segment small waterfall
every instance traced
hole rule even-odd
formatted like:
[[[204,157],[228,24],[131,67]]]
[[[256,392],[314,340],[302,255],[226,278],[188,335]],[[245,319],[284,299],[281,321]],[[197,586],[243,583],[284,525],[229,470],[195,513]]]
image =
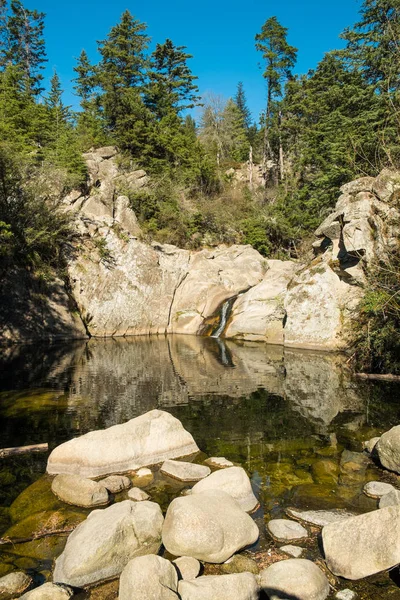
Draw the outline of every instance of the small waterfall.
[[[233,305],[237,297],[238,296],[234,296],[223,303],[221,311],[220,323],[217,330],[210,336],[214,338],[219,338],[224,331]]]

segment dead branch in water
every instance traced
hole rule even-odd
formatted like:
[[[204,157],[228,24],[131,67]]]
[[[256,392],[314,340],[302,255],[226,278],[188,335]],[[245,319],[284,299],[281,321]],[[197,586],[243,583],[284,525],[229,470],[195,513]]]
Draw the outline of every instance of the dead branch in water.
[[[42,443],[44,444],[39,444],[24,446],[22,446],[11,448],[0,449],[0,458],[3,458],[11,456],[25,454],[35,452],[47,452],[49,448],[48,447],[48,443]]]
[[[356,378],[368,380],[372,380],[393,381],[400,381],[400,375],[386,374],[374,374],[360,373],[356,373],[355,376]]]

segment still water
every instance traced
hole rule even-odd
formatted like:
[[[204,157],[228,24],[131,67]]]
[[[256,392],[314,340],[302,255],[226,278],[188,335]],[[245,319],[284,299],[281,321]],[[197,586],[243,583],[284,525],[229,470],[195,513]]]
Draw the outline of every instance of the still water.
[[[382,477],[400,485],[371,463],[362,463],[356,472],[346,465],[354,462],[353,452],[361,452],[362,441],[378,435],[400,422],[399,385],[356,381],[352,378],[343,356],[290,350],[253,343],[238,344],[217,339],[186,336],[81,341],[66,345],[15,347],[6,351],[0,360],[0,448],[48,442],[51,449],[74,436],[123,422],[155,408],[172,412],[193,435],[203,454],[196,459],[199,463],[207,456],[223,456],[243,466],[249,474],[261,507],[255,516],[262,533],[254,553],[266,551],[274,544],[265,532],[264,519],[283,516],[285,508],[291,506],[317,509],[346,507],[356,512],[372,511],[378,504],[361,493],[366,481]],[[34,497],[39,498],[48,455],[33,455],[0,460],[0,535],[9,535],[11,524],[27,518],[26,506],[17,497],[35,480]],[[48,578],[52,560],[65,542],[65,537],[42,555],[27,544],[13,548],[0,546],[0,576],[16,568],[24,568]],[[386,573],[363,583],[347,586],[358,591],[361,598],[400,598],[399,589]],[[182,488],[157,476],[147,492],[164,507]],[[46,512],[50,507],[44,504],[48,489],[38,510]]]

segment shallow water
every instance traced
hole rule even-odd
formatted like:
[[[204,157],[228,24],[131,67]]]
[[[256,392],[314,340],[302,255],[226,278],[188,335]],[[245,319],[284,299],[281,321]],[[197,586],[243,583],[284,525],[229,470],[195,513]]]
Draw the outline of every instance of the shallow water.
[[[400,422],[399,385],[354,381],[347,368],[345,356],[303,352],[256,344],[237,344],[216,339],[185,336],[101,340],[46,346],[15,347],[6,351],[0,362],[0,448],[48,442],[51,449],[66,440],[89,431],[121,423],[154,408],[166,410],[175,415],[193,435],[204,454],[196,458],[199,462],[207,456],[223,456],[243,466],[250,476],[261,506],[254,516],[261,529],[260,543],[252,551],[258,554],[276,546],[265,532],[264,522],[271,517],[282,516],[286,507],[330,508],[345,507],[357,512],[373,510],[378,504],[361,493],[366,481],[384,477],[398,485],[395,477],[381,471],[371,462],[354,471],[346,466],[354,461],[354,456],[342,451],[361,452],[361,442],[381,433]],[[29,515],[41,514],[34,527],[44,526],[50,517],[63,524],[81,520],[87,514],[81,510],[67,511],[66,506],[52,500],[48,479],[40,479],[26,501],[23,495],[12,505],[16,498],[45,472],[47,455],[32,455],[0,460],[0,536],[23,537],[33,522],[18,523]],[[0,556],[0,576],[17,567],[26,569],[43,579],[49,576],[53,557],[59,554],[65,542],[65,535],[4,548]],[[359,592],[361,598],[400,598],[399,588],[386,573],[359,584],[339,582],[339,588],[348,587]],[[145,489],[166,509],[168,502],[184,487],[156,474],[154,482]],[[306,550],[314,559],[318,552],[316,543]]]

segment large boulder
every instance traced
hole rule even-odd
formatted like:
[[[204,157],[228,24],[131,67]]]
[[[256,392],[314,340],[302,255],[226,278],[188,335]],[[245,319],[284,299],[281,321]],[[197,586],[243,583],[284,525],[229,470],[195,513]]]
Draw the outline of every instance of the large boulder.
[[[127,564],[122,573],[120,578],[119,595],[119,600],[159,600],[178,600],[178,579],[177,572],[172,563],[159,556],[151,555],[136,558],[132,560]]]
[[[181,600],[232,600],[233,597],[236,600],[258,600],[259,596],[259,586],[255,576],[250,573],[242,573],[238,574],[207,576],[200,577],[192,581],[180,581],[178,588]]]
[[[224,336],[228,338],[262,341],[272,344],[284,344],[284,320],[285,316],[284,299],[290,281],[299,267],[295,262],[276,260],[267,260],[268,269],[263,281],[238,297],[233,306],[229,320]]]
[[[400,506],[391,506],[361,515],[352,517],[344,521],[332,523],[324,527],[322,531],[323,547],[328,567],[336,575],[352,580],[357,580],[391,568],[400,562]]]
[[[262,571],[260,575],[260,582],[262,590],[268,595],[269,600],[289,599],[290,598],[298,600],[325,600],[329,594],[329,583],[325,575],[313,562],[303,559],[290,559],[275,563]]]
[[[176,556],[190,556],[210,563],[222,563],[239,550],[254,543],[258,539],[259,531],[257,526],[250,516],[245,513],[234,499],[225,492],[213,489],[187,496],[176,498],[170,505],[167,511],[163,528],[162,537],[165,548],[172,554]]]
[[[397,473],[400,473],[400,425],[394,427],[382,435],[375,447],[382,465],[386,468]]]
[[[215,489],[224,491],[237,501],[240,506],[244,511],[249,512],[253,511],[258,506],[258,501],[252,490],[249,478],[243,468],[234,466],[224,469],[215,472],[198,482],[192,489],[192,494],[202,493],[202,492]]]
[[[160,507],[152,502],[143,502],[137,503],[126,500],[106,509],[93,511],[88,517],[69,537],[64,551],[56,561],[53,577],[54,583],[61,583],[77,587],[85,587],[118,576],[130,560],[139,556],[158,553],[161,543],[161,533],[163,522],[163,517]]]
[[[108,504],[110,500],[108,490],[101,483],[75,475],[57,475],[52,483],[52,491],[61,500],[69,504],[84,507],[94,507]]]
[[[48,458],[47,473],[54,474],[60,473],[69,474],[77,474],[83,477],[92,477],[135,470],[147,465],[156,464],[170,458],[174,458],[191,454],[200,451],[190,433],[185,430],[179,420],[165,411],[153,410],[123,424],[113,426],[107,429],[91,432],[67,442],[55,448]]]

